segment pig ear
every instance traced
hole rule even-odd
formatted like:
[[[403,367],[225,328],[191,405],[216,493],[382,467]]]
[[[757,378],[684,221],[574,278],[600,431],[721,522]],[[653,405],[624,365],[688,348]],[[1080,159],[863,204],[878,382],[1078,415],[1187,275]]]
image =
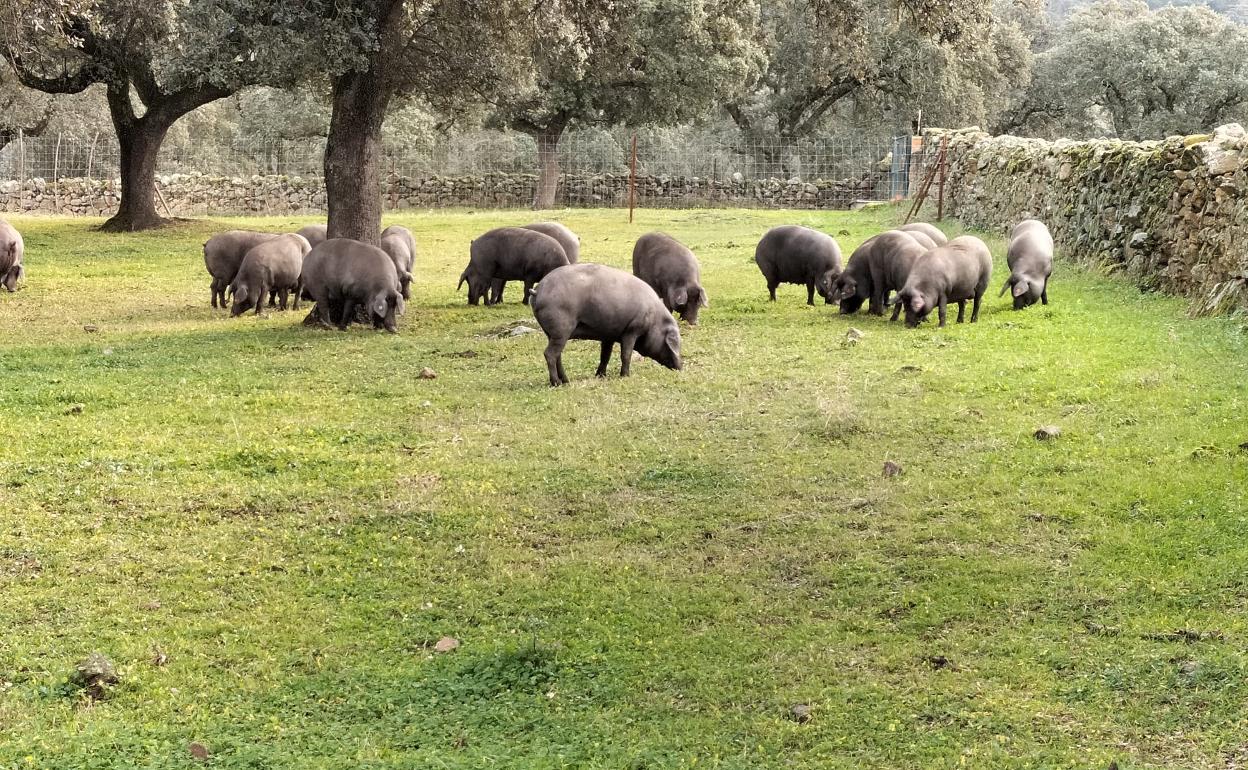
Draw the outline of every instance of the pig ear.
[[[1020,280],[1013,285],[1012,296],[1017,297],[1022,296],[1028,292],[1028,281],[1024,280]]]
[[[709,295],[705,289],[701,289],[699,293],[700,299],[700,307],[709,307]]]
[[[903,300],[901,295],[897,294],[886,304],[890,305],[897,305],[901,304]]]
[[[246,286],[241,284],[233,285],[230,288],[231,293],[233,294],[236,301],[245,301],[248,295],[248,290]]]
[[[910,300],[909,307],[916,313],[921,312],[923,308],[923,298],[917,294]]]

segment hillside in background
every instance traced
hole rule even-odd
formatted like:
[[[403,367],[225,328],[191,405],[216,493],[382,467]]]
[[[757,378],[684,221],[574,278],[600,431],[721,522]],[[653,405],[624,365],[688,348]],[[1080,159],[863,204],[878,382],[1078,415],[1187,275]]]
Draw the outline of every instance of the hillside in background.
[[[1191,5],[1206,6],[1241,23],[1248,23],[1248,0],[1146,0],[1151,7],[1155,9],[1168,6]],[[1064,19],[1079,8],[1093,4],[1094,0],[1049,0],[1048,5],[1049,14],[1058,19]]]

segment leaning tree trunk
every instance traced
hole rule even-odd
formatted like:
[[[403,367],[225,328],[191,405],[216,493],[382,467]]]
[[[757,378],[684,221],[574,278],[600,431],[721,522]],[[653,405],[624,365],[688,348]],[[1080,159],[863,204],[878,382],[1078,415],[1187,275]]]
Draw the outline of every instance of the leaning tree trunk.
[[[102,225],[103,230],[115,232],[130,232],[150,229],[161,226],[165,221],[156,210],[155,179],[156,165],[160,148],[171,125],[144,118],[124,127],[117,126],[117,136],[119,143],[119,160],[121,180],[121,197],[117,213]]]
[[[381,167],[381,132],[389,95],[379,82],[374,69],[362,72],[349,72],[336,78],[333,89],[333,108],[325,155],[324,168],[328,208],[328,237],[333,238],[348,238],[377,245],[379,241],[382,215]]]
[[[533,209],[549,209],[554,207],[561,176],[561,171],[558,153],[558,146],[566,124],[562,122],[556,122],[536,133],[535,137],[538,151],[539,175],[533,203]]]

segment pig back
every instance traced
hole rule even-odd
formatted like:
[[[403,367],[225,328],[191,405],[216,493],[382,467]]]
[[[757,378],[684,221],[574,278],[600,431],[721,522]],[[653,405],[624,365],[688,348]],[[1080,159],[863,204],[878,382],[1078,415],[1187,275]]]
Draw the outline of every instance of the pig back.
[[[778,281],[805,283],[830,270],[839,272],[841,264],[841,251],[835,239],[824,233],[808,228],[792,225],[774,227],[764,235],[757,246],[755,259],[764,273]]]
[[[579,253],[580,239],[576,234],[563,224],[551,221],[552,222],[542,222],[525,225],[524,228],[547,235],[555,239],[560,245],[564,252],[569,264],[576,264],[579,260]]]
[[[686,246],[670,236],[663,233],[654,232],[643,235],[636,243],[633,252],[633,274],[656,289],[672,284],[696,284],[700,282],[700,267],[694,254]]]
[[[558,268],[547,275],[535,290],[532,301],[534,313],[544,328],[550,328],[547,323],[570,324],[599,334],[614,335],[638,324],[645,325],[660,316],[670,319],[671,315],[653,289],[639,278],[619,269],[603,265],[581,263]]]

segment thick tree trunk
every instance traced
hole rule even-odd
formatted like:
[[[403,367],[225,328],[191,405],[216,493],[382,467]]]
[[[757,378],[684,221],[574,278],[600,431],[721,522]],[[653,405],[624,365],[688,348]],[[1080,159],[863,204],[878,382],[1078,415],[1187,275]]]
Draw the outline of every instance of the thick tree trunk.
[[[103,224],[102,230],[117,232],[131,232],[155,228],[165,223],[156,208],[155,185],[155,171],[160,148],[170,126],[162,121],[158,122],[144,118],[124,127],[118,125],[117,130],[120,151],[119,158],[121,181],[121,199],[117,213]]]
[[[566,124],[562,121],[556,121],[535,134],[538,152],[539,175],[533,203],[533,209],[549,209],[554,207],[561,178],[561,171],[558,153],[558,146]]]
[[[373,244],[379,243],[382,213],[381,168],[381,131],[390,93],[379,82],[374,68],[364,72],[349,72],[336,79],[333,88],[333,109],[325,156],[324,167],[328,207],[328,237],[333,238],[349,238]]]

